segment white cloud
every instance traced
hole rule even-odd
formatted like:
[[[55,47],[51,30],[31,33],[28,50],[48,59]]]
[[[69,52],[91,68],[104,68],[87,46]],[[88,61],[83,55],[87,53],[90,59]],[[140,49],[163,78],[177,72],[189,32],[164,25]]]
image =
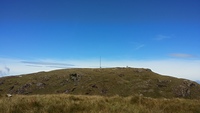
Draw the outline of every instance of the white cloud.
[[[180,78],[184,78],[194,80],[200,80],[200,60],[179,60],[175,59],[155,60],[127,60],[121,61],[123,60],[118,61],[112,60],[106,60],[102,59],[102,67],[126,67],[126,66],[138,68],[149,68],[153,71],[160,74],[164,75],[168,75]],[[72,67],[65,67],[40,65],[42,66],[27,66],[27,64],[20,62],[25,60],[17,59],[12,59],[0,58],[0,65],[1,63],[1,62],[5,62],[7,66],[10,70],[10,75],[24,74],[42,71],[48,71],[57,69],[68,68],[99,68],[100,64],[99,59],[85,60],[38,60],[41,62],[48,62],[68,64],[75,65]]]
[[[4,64],[2,62],[6,63],[6,64],[8,68],[7,70],[10,69],[10,71],[9,75],[13,75],[24,74],[37,72],[42,71],[48,71],[56,69],[61,69],[60,65],[62,65],[62,68],[67,68],[67,65],[64,65],[64,63],[56,61],[57,62],[48,62],[44,60],[45,61],[38,60],[36,63],[35,61],[31,62],[22,62],[26,60],[18,59],[14,59],[4,58],[0,58],[0,64]],[[5,76],[9,74],[5,74],[5,70],[2,65],[0,65],[2,67],[0,68],[1,72],[4,72],[2,75]],[[4,69],[4,71],[2,71],[2,70]]]
[[[75,65],[64,63],[52,62],[38,61],[21,61],[21,63],[29,64],[31,66],[61,66],[59,67],[64,66],[62,67],[67,66],[73,66]]]
[[[138,50],[146,46],[145,45],[145,44],[140,43],[136,42],[129,42],[132,46],[134,49],[134,50]]]
[[[162,40],[172,38],[169,36],[161,35],[157,35],[154,39],[159,41]]]
[[[200,60],[181,60],[173,59],[170,59],[166,60],[160,60],[146,61],[138,62],[139,67],[144,67],[151,68],[154,72],[166,75],[168,75],[180,78],[185,78],[193,80],[199,80],[200,78]]]
[[[190,54],[178,53],[172,53],[174,54],[170,54],[170,56],[180,58],[191,58],[196,57],[194,55]]]
[[[138,50],[145,46],[146,45],[142,44],[137,46],[136,45],[135,50]]]

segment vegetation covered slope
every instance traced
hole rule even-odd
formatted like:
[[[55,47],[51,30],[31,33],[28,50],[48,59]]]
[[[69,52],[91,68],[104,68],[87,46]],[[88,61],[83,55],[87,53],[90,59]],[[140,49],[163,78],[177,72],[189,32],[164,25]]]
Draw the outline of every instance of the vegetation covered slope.
[[[15,95],[11,98],[4,97],[0,97],[0,113],[200,113],[200,100],[186,99],[167,99],[161,98],[163,99],[157,99],[149,98],[141,96],[131,96],[127,97],[113,96],[111,97],[95,96],[77,95],[61,94],[50,94],[46,95]]]
[[[151,97],[158,98],[162,97],[167,98],[172,98],[176,97],[183,98],[200,99],[200,85],[192,81],[181,79],[176,78],[168,76],[164,76],[157,74],[153,72],[149,69],[137,68],[103,68],[99,69],[85,68],[77,68],[75,69],[68,69],[58,70],[47,72],[42,72],[24,75],[7,77],[0,78],[0,94],[8,94],[6,93],[15,94],[24,94],[28,95],[39,94],[58,94],[63,93],[67,94],[88,95],[93,95],[112,96],[117,95],[121,96],[142,95],[146,97]]]

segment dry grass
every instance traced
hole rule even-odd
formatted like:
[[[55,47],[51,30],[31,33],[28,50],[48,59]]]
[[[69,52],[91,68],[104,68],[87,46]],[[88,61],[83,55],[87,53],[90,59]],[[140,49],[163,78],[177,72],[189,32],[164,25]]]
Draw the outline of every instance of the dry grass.
[[[3,113],[200,113],[200,100],[178,99],[179,98],[171,99],[157,99],[149,98],[141,96],[131,96],[127,97],[115,96],[110,97],[96,96],[71,95],[61,94],[56,94],[58,95],[52,94],[54,95],[31,95],[27,96],[23,95],[14,95],[13,97],[9,98],[2,96],[0,98],[0,112]]]

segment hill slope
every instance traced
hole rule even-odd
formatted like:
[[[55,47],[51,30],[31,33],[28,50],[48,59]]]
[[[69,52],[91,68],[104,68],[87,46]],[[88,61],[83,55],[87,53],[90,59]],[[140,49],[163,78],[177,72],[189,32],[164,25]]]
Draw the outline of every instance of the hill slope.
[[[110,96],[117,95],[122,96],[139,95],[143,95],[148,97],[152,97],[159,98],[159,97],[170,98],[178,97],[185,98],[189,98],[200,99],[200,85],[195,82],[184,79],[180,79],[172,77],[159,75],[153,72],[149,69],[137,68],[104,68],[98,69],[84,68],[76,69],[68,69],[58,70],[47,72],[42,72],[24,75],[7,77],[0,78],[0,94],[4,94],[8,93],[15,94],[28,94],[26,95],[35,94],[51,94],[64,93],[69,94],[92,95],[99,95]]]

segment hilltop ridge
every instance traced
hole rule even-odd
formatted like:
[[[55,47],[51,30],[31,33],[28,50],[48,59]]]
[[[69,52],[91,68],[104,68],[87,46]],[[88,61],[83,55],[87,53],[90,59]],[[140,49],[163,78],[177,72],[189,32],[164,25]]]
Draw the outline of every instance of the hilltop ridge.
[[[56,70],[48,72],[41,72],[23,75],[6,77],[0,78],[0,94],[8,94],[6,93],[15,94],[31,95],[34,94],[58,94],[62,93],[66,94],[89,95],[93,95],[112,96],[117,95],[121,96],[142,95],[147,97],[160,98],[175,98],[173,97],[183,98],[200,99],[200,85],[193,81],[185,79],[180,79],[173,77],[161,75],[151,71],[150,69],[138,68],[132,68],[126,67],[128,68],[115,67],[117,68],[80,68],[66,69]]]

